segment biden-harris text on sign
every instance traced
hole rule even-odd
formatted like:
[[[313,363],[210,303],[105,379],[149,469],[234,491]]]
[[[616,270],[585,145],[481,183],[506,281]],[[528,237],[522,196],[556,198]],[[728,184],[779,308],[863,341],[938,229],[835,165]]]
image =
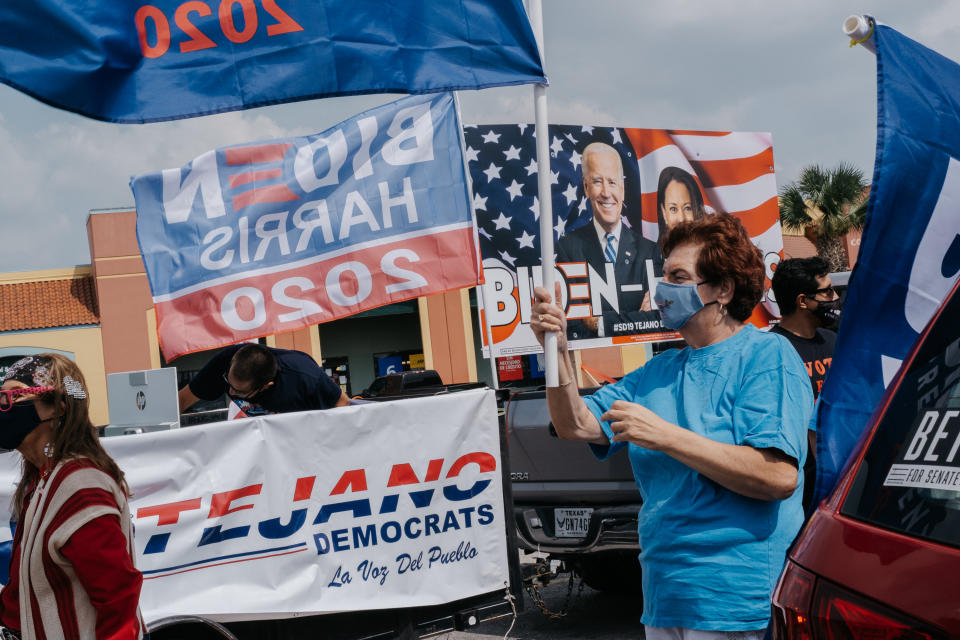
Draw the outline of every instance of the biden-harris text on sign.
[[[378,306],[478,283],[478,263],[474,228],[460,144],[460,130],[452,94],[408,98],[365,112],[318,135],[233,146],[204,153],[185,167],[135,177],[131,183],[137,206],[137,233],[158,317],[158,331],[165,358],[338,318]]]
[[[652,293],[661,274],[663,258],[655,241],[677,222],[725,211],[739,218],[764,257],[766,272],[763,303],[755,309],[751,322],[764,327],[779,313],[768,286],[782,249],[771,135],[763,132],[713,132],[560,125],[549,126],[556,262],[555,279],[562,283],[560,301],[568,315],[567,337],[573,349],[675,339],[680,335],[662,326]],[[490,325],[494,356],[520,355],[542,350],[529,327],[533,288],[542,284],[534,126],[522,124],[473,126],[465,128],[466,155],[471,173],[485,283],[482,289],[483,314]],[[613,238],[606,238],[600,230],[610,231]]]

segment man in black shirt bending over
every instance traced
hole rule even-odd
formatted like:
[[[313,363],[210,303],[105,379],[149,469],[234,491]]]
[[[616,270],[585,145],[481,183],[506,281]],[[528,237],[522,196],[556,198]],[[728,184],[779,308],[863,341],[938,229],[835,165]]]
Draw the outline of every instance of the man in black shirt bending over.
[[[179,391],[179,404],[181,413],[201,399],[214,400],[226,393],[247,416],[331,408],[349,404],[349,399],[341,389],[317,364],[309,355],[298,351],[271,348],[257,344],[232,345],[222,350],[208,362],[190,382]]]
[[[819,396],[826,374],[832,363],[836,334],[834,330],[839,322],[841,307],[840,299],[832,285],[827,262],[819,257],[783,260],[778,264],[772,279],[772,288],[781,312],[781,322],[770,330],[789,339],[803,361],[811,381],[815,400]],[[810,448],[804,470],[805,480],[803,504],[806,511],[812,496],[815,475],[816,431],[810,430],[808,434]]]

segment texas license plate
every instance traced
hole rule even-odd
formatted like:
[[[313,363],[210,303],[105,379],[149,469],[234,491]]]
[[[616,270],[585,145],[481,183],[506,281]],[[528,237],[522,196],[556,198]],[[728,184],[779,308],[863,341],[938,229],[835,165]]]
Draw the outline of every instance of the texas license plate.
[[[555,522],[555,535],[558,537],[575,537],[579,538],[586,537],[589,527],[592,512],[593,508],[554,508]]]

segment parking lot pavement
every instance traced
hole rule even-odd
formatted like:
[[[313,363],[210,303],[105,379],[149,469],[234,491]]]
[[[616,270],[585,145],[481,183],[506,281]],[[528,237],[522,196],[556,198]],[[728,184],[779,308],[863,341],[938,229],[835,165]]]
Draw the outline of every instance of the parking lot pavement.
[[[518,617],[507,637],[512,640],[526,640],[575,639],[608,640],[621,639],[642,640],[644,636],[640,619],[642,603],[638,594],[627,595],[599,592],[585,586],[578,594],[579,584],[577,579],[568,604],[566,617],[549,618],[532,601],[529,594],[524,594],[524,611],[519,613]],[[510,627],[511,617],[485,622],[467,631],[449,633],[437,637],[447,640],[491,640],[503,638]],[[544,605],[551,611],[557,612],[563,609],[568,589],[567,574],[542,589]]]

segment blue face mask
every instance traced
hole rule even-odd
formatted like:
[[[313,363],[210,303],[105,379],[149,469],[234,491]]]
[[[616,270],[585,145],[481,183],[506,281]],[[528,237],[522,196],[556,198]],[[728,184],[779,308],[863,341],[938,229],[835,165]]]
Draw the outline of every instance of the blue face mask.
[[[684,326],[692,316],[705,306],[716,303],[716,301],[704,304],[699,295],[697,287],[707,281],[694,284],[678,284],[661,281],[657,283],[654,299],[659,309],[663,327],[672,330],[678,330]]]

